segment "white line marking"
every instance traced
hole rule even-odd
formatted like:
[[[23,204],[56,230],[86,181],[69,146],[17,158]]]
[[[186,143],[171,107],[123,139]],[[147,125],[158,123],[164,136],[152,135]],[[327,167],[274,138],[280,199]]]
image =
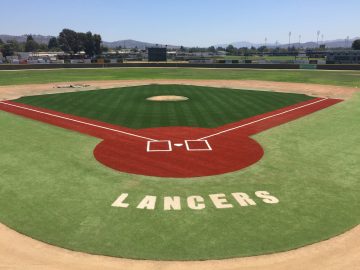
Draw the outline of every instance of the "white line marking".
[[[297,110],[305,107],[310,106],[314,104],[328,100],[328,98],[323,98],[323,99],[304,105],[291,109],[286,111],[269,116],[253,121],[242,125],[238,126],[225,130],[221,131],[217,133],[206,136],[198,139],[199,140],[204,140],[221,134],[235,130],[246,126],[251,125],[255,123],[263,121],[271,118]]]
[[[172,150],[172,145],[170,140],[161,140],[157,141],[148,141],[147,144],[147,152],[171,152]],[[160,143],[162,142],[166,142],[168,145],[168,149],[162,150],[151,150],[151,143]]]
[[[199,140],[185,140],[186,149],[189,151],[212,151],[212,149],[210,145],[207,140],[203,140],[197,139]],[[190,148],[189,143],[190,142],[195,142],[193,141],[198,142],[203,141],[207,145],[207,149],[202,149]]]
[[[63,119],[74,122],[103,129],[119,133],[124,134],[130,136],[136,137],[147,140],[148,141],[157,141],[157,140],[134,134],[122,131],[93,124],[77,120],[61,116],[32,109],[20,106],[7,103],[3,102],[0,101],[0,104],[3,104],[9,106],[16,107],[22,109],[31,111],[46,115],[47,115],[58,118]]]
[[[183,144],[181,143],[175,143],[174,146],[179,147],[183,146]]]

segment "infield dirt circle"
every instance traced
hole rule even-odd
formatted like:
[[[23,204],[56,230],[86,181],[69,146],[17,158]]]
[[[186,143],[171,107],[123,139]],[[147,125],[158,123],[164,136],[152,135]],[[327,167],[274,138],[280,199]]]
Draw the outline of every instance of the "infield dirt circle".
[[[159,96],[155,96],[147,98],[147,100],[152,101],[168,102],[171,101],[185,101],[189,99],[189,98],[184,96],[168,95],[163,95]]]

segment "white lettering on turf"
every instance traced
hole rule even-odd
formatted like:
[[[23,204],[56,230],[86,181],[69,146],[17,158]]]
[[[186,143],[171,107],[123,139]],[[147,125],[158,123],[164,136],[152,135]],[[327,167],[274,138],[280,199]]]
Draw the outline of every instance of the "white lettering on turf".
[[[181,204],[179,195],[174,197],[164,197],[164,210],[168,211],[169,210],[181,210]]]
[[[112,205],[113,207],[117,207],[126,208],[130,205],[128,203],[124,203],[124,202],[128,196],[128,193],[122,193],[115,201]]]
[[[269,204],[275,204],[279,203],[279,199],[271,195],[270,194],[269,192],[265,191],[256,191],[255,194],[257,197],[263,199],[263,202]]]
[[[189,208],[193,210],[201,210],[205,208],[204,200],[203,197],[199,196],[191,196],[187,198],[187,203]]]
[[[154,210],[157,198],[156,196],[151,196],[147,195],[149,196],[145,196],[143,200],[141,201],[137,207],[139,209],[143,209]]]
[[[228,203],[225,194],[213,194],[209,195],[210,198],[214,204],[216,208],[221,209],[228,208],[232,208],[233,206],[233,205]]]
[[[255,201],[250,198],[246,193],[232,193],[232,195],[239,204],[241,206],[245,206],[254,205],[252,206],[256,205]]]
[[[233,208],[237,205],[239,207],[256,206],[261,202],[267,204],[277,204],[281,201],[269,192],[267,191],[256,191],[252,198],[247,193],[239,192],[231,193],[231,195],[227,195],[223,193],[208,195],[212,204],[216,209],[224,209]],[[163,211],[182,210],[183,208],[181,203],[183,199],[186,200],[186,206],[192,210],[202,210],[206,208],[207,204],[203,196],[194,195],[183,198],[179,196],[165,196],[162,198],[163,202]],[[157,205],[158,197],[150,195],[145,195],[138,203],[136,207],[138,209],[155,210]],[[130,202],[128,193],[122,193],[113,203],[111,206],[118,208],[127,208],[135,203]],[[236,204],[231,204],[231,200]],[[257,199],[258,203],[254,200]]]

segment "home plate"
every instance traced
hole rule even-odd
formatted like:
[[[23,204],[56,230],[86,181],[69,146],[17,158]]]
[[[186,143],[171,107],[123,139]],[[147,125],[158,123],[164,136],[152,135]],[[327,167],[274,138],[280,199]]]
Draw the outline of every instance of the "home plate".
[[[174,145],[178,147],[180,147],[184,145],[181,143],[175,143]]]

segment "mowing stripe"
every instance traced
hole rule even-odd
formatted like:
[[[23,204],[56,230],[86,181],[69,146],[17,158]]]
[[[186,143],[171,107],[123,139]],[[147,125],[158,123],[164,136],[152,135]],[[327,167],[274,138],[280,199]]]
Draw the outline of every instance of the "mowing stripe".
[[[279,113],[262,118],[245,124],[228,129],[212,134],[198,139],[196,140],[204,140],[212,137],[217,136],[221,134],[229,132],[237,129],[263,121],[274,117],[288,113],[299,109],[313,105],[317,103],[324,102],[322,101],[328,100],[328,98],[324,98],[314,102],[304,105]]]
[[[153,141],[157,141],[157,140],[150,138],[134,134],[118,130],[102,126],[89,123],[78,120],[73,119],[57,115],[33,109],[27,108],[22,106],[11,104],[4,102],[0,102],[0,104],[1,104],[18,108],[25,110],[31,111],[42,114],[70,121],[83,124],[86,125],[95,127],[119,133],[143,139]]]

